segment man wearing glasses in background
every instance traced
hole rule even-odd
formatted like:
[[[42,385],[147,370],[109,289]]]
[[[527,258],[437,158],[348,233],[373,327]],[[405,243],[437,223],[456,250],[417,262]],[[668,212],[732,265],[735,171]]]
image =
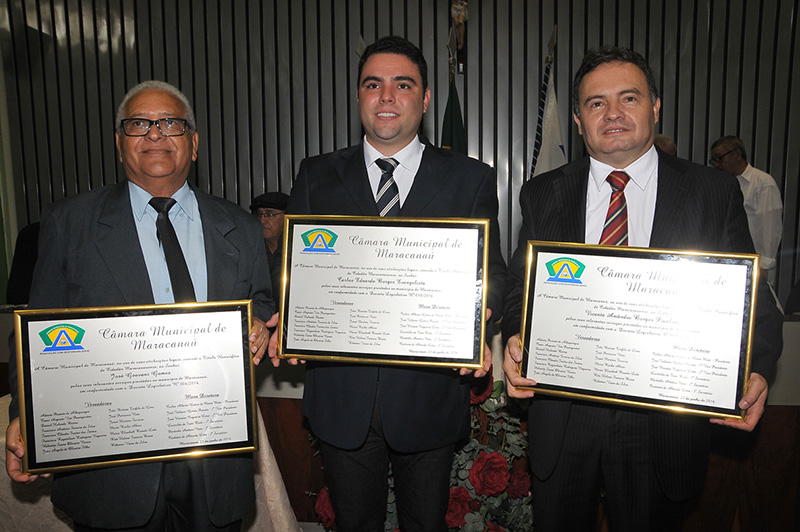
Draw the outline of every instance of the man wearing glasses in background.
[[[269,265],[272,287],[273,299],[278,303],[281,292],[281,269],[284,217],[284,213],[289,201],[289,196],[281,192],[270,192],[255,197],[250,206],[251,213],[258,218],[263,227],[263,233]]]
[[[121,103],[117,116],[116,144],[127,180],[115,185],[95,189],[44,207],[41,217],[40,254],[33,277],[29,308],[55,308],[113,306],[252,299],[254,316],[249,338],[256,362],[260,360],[269,340],[268,326],[278,323],[269,282],[261,226],[240,207],[202,192],[186,182],[191,164],[196,159],[199,139],[192,110],[185,96],[174,86],[158,81],[147,81],[131,89]],[[253,462],[250,453],[220,457],[148,463],[55,474],[51,498],[54,504],[73,519],[77,531],[124,529],[142,531],[237,531],[255,503]],[[6,465],[9,476],[17,482],[31,483],[38,477],[21,472],[23,449],[20,432],[15,360],[12,356],[9,369],[12,394],[7,433]],[[165,254],[183,263],[182,267],[168,266]]]
[[[748,163],[743,141],[733,135],[720,138],[712,144],[709,164],[737,178],[744,197],[744,206],[748,221],[749,229],[756,250],[761,256],[761,268],[770,284],[774,286],[776,275],[776,259],[778,248],[782,235],[782,204],[780,192],[773,177],[763,171],[756,169]]]

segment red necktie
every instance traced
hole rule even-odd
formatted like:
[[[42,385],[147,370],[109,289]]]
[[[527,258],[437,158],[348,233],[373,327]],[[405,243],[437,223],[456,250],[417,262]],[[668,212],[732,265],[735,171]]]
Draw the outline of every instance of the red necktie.
[[[612,188],[612,192],[609,206],[602,234],[600,241],[600,245],[617,245],[628,246],[628,220],[627,205],[625,197],[624,190],[630,178],[625,172],[617,171],[613,171],[608,175],[607,180]]]

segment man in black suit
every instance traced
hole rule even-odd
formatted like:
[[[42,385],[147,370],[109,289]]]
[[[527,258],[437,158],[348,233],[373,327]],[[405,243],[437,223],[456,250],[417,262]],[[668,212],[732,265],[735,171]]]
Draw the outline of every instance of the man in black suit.
[[[391,461],[401,530],[406,531],[447,531],[445,517],[449,495],[449,475],[456,442],[469,434],[469,395],[467,371],[369,365],[307,363],[303,410],[315,435],[320,438],[326,478],[340,531],[382,531],[386,512],[388,467]],[[471,158],[435,147],[417,134],[430,99],[426,61],[417,47],[399,37],[384,37],[367,48],[359,61],[357,97],[366,138],[361,144],[302,161],[291,195],[288,214],[309,214],[379,216],[376,200],[382,173],[377,159],[394,158],[393,178],[399,190],[399,216],[483,218],[490,219],[488,307],[499,317],[505,271],[498,240],[496,181],[493,169]],[[485,351],[487,371],[492,359],[487,346]]]
[[[269,340],[266,319],[271,327],[277,325],[260,223],[236,205],[197,190],[186,182],[190,167],[197,155],[198,139],[193,111],[184,95],[175,86],[151,80],[129,90],[118,110],[116,140],[127,181],[81,194],[45,207],[41,219],[40,254],[35,270],[29,308],[87,307],[169,303],[181,298],[172,281],[156,232],[156,209],[148,203],[153,196],[177,200],[169,212],[188,270],[196,301],[253,299],[255,318],[250,334],[251,349],[257,360],[262,357]],[[52,502],[73,519],[77,530],[127,530],[236,531],[254,504],[253,464],[251,455],[231,455],[223,457],[142,464],[56,474],[52,490]],[[7,432],[7,472],[15,482],[33,482],[36,477],[21,472],[22,447],[20,437],[18,396],[13,392]],[[12,357],[10,367],[11,389],[16,392],[16,360]]]
[[[526,247],[528,239],[596,244],[600,241],[613,189],[606,179],[613,170],[623,170],[631,178],[623,192],[627,201],[629,246],[754,253],[737,181],[717,171],[664,154],[652,145],[661,105],[651,69],[640,55],[627,49],[605,48],[587,54],[573,81],[573,117],[584,140],[589,156],[537,177],[522,186],[520,197],[523,221],[518,248],[510,265],[503,332],[507,341],[504,365],[510,396],[532,397],[534,392],[517,390],[517,386],[534,386],[536,382],[519,377],[516,365],[521,361],[520,332]],[[699,497],[706,471],[709,439],[707,420],[537,395],[529,405],[529,458],[534,476],[532,488],[536,531],[594,530],[600,489],[604,489],[612,530],[676,530]],[[762,281],[759,294],[750,381],[738,405],[747,411],[746,421],[716,419],[711,422],[752,431],[764,409],[770,379],[782,347],[780,314]]]

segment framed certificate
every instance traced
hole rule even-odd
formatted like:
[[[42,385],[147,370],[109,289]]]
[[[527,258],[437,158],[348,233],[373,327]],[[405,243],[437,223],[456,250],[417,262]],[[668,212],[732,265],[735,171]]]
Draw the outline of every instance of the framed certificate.
[[[287,215],[284,236],[284,279],[279,340],[281,357],[336,361],[424,366],[480,368],[483,364],[484,314],[486,297],[488,220],[458,219],[433,219]]]
[[[715,417],[744,418],[737,404],[744,391],[749,374],[750,352],[759,267],[759,255],[704,253],[530,241],[528,247],[525,297],[521,333],[524,358],[520,368],[521,375],[536,381],[535,392],[596,401]]]
[[[233,301],[208,303],[69,309],[15,310],[15,322],[21,431],[26,446],[23,471],[37,473],[123,465],[139,462],[256,451],[254,375],[248,340],[251,318],[251,301]]]

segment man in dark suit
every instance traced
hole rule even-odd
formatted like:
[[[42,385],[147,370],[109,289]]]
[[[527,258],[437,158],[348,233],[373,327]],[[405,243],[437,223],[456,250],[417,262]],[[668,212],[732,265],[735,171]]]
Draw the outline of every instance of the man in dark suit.
[[[172,85],[154,81],[141,83],[129,91],[118,110],[116,142],[128,181],[80,194],[44,208],[41,219],[40,254],[35,270],[29,308],[87,307],[168,303],[187,298],[180,296],[156,234],[157,211],[149,202],[152,197],[175,199],[169,214],[191,277],[191,288],[197,301],[253,299],[255,317],[250,334],[251,350],[259,360],[269,341],[266,319],[272,327],[277,323],[260,223],[233,203],[202,193],[186,182],[190,166],[197,156],[198,138],[193,111],[184,95]],[[200,531],[239,530],[242,518],[254,507],[253,465],[251,455],[231,455],[224,457],[131,465],[55,475],[51,501],[73,519],[77,530],[165,530]],[[13,393],[7,433],[7,470],[13,481],[32,482],[37,478],[21,472],[22,447],[20,437],[18,397]],[[15,360],[12,356],[10,367],[12,390],[17,390]]]
[[[445,517],[449,495],[449,476],[456,442],[469,434],[469,395],[467,371],[386,366],[307,363],[303,410],[315,435],[320,438],[326,478],[340,531],[382,531],[386,512],[388,467],[391,462],[401,530],[406,531],[447,531]],[[378,216],[379,183],[385,171],[380,169],[378,159],[393,158],[393,176],[400,204],[398,215],[406,217],[453,217],[490,219],[488,307],[499,317],[505,269],[498,242],[496,179],[491,167],[457,153],[437,148],[417,135],[430,99],[425,59],[417,47],[398,37],[384,37],[368,47],[360,59],[357,97],[366,137],[361,144],[302,161],[291,195],[288,214],[312,214]],[[485,353],[487,370],[492,358],[487,346]]]
[[[624,171],[630,179],[626,186],[628,246],[754,253],[737,181],[719,172],[665,154],[652,146],[661,104],[651,69],[640,55],[627,49],[605,48],[587,53],[573,83],[573,116],[590,155],[526,182],[520,193],[523,221],[518,248],[510,265],[503,332],[507,341],[504,365],[510,396],[532,397],[534,392],[518,390],[517,386],[535,386],[535,381],[521,378],[516,369],[522,357],[519,337],[527,240],[538,240],[598,244],[601,240],[613,190],[606,177],[613,171]],[[536,531],[594,530],[600,491],[604,489],[612,530],[677,530],[702,490],[708,456],[709,424],[703,419],[536,395],[529,406],[529,457],[534,477],[532,490]],[[751,431],[764,410],[769,380],[782,347],[780,314],[762,281],[759,294],[750,381],[738,405],[747,411],[746,421],[716,419],[711,422]]]

